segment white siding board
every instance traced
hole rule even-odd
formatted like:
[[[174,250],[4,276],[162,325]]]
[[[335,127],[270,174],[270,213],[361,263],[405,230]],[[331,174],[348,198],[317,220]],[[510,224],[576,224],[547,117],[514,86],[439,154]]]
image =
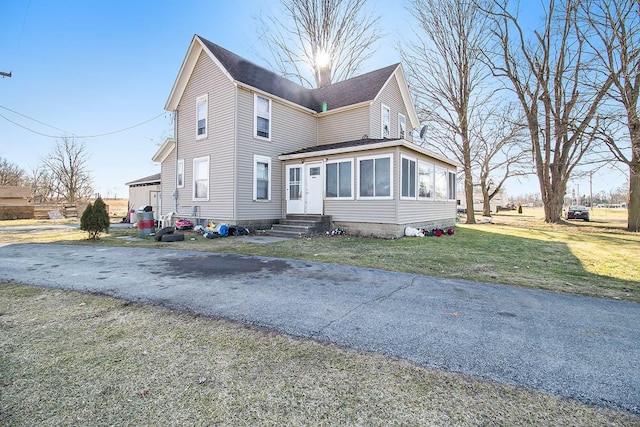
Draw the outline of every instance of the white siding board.
[[[204,218],[232,219],[233,214],[234,154],[235,132],[235,87],[209,57],[203,51],[198,60],[178,106],[178,138],[177,143],[178,157],[184,159],[185,173],[184,188],[178,189],[178,215],[191,215],[192,206],[199,206],[199,215]],[[209,202],[193,201],[193,158],[210,155]],[[207,138],[196,140],[196,98],[204,94],[208,94]]]
[[[390,110],[390,138],[395,139],[399,138],[398,125],[398,112],[408,118],[408,113],[405,105],[403,101],[399,85],[395,76],[394,76],[385,87],[376,100],[372,103],[370,111],[370,126],[369,135],[373,138],[382,138],[382,104],[386,105]],[[409,121],[407,118],[407,135],[411,130]]]
[[[254,93],[241,87],[238,91],[238,143],[236,165],[237,163],[237,220],[256,220],[281,218],[284,214],[284,167],[277,157],[284,153],[294,151],[315,145],[316,125],[316,118],[310,114],[303,112],[277,100],[272,98],[271,109],[271,140],[267,141],[262,139],[254,138]],[[254,155],[270,157],[272,161],[271,182],[271,198],[270,202],[262,201],[253,201],[253,181]]]
[[[369,106],[365,106],[358,108],[330,115],[318,117],[318,145],[336,143],[360,139],[365,135],[369,135]]]
[[[456,214],[456,202],[420,200],[400,200],[399,205],[399,213],[398,224],[404,224],[434,221],[445,219],[455,218]]]

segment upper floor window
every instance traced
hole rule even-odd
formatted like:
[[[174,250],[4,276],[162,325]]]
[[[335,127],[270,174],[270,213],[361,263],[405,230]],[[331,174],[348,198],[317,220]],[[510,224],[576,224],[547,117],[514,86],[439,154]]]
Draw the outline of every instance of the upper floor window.
[[[386,105],[382,104],[382,138],[389,138],[390,136],[390,109]]]
[[[193,161],[193,201],[205,201],[209,200],[209,156],[196,158]]]
[[[391,155],[385,156],[369,157],[358,159],[359,173],[359,197],[364,198],[369,197],[392,198],[392,174]]]
[[[416,198],[416,160],[404,157],[401,158],[401,198]]]
[[[267,201],[271,200],[271,189],[270,185],[271,177],[271,158],[263,156],[254,155],[254,172],[253,195],[253,200],[260,201]]]
[[[253,136],[270,140],[271,132],[271,100],[256,94],[254,97],[254,126],[255,132]]]
[[[404,139],[406,134],[406,118],[403,114],[399,113],[398,116],[398,136],[400,139]]]
[[[178,159],[177,164],[176,179],[176,183],[178,188],[183,188],[184,186],[184,159]]]
[[[207,137],[208,96],[207,94],[200,96],[196,99],[196,116],[197,126],[196,139],[202,139]]]
[[[346,161],[331,162],[326,164],[326,198],[352,198],[353,178],[353,163],[350,159]]]

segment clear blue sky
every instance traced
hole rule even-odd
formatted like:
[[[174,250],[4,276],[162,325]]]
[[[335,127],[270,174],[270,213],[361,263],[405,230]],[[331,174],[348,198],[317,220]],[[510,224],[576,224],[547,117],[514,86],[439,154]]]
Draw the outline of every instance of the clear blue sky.
[[[56,136],[92,136],[122,130],[154,118],[149,122],[125,131],[94,138],[77,138],[85,143],[95,188],[104,197],[127,197],[127,182],[159,172],[160,167],[150,159],[165,138],[172,135],[170,116],[163,108],[193,36],[198,34],[260,65],[267,66],[260,57],[259,24],[256,18],[277,6],[277,0],[205,1],[142,1],[122,0],[100,1],[3,0],[0,15],[0,71],[14,73],[11,78],[0,78],[0,116],[0,156],[18,165],[28,173],[53,149],[58,139],[37,134]],[[360,71],[365,72],[401,61],[396,48],[398,41],[411,36],[409,28],[413,22],[403,1],[374,0],[371,5],[380,12],[387,35],[376,54]],[[539,192],[534,181],[522,185],[514,181],[507,187],[510,194]],[[594,185],[594,192],[610,188],[610,182],[605,185]]]

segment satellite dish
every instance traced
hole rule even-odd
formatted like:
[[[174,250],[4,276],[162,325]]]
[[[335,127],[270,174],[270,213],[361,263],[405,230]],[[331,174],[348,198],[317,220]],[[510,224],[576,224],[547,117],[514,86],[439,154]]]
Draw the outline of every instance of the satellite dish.
[[[420,139],[423,140],[424,140],[424,137],[426,133],[426,126],[423,126],[421,130],[420,131]]]

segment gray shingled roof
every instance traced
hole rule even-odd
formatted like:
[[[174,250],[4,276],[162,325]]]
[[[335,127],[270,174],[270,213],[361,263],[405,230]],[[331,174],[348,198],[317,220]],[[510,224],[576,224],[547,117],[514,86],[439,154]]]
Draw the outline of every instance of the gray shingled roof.
[[[340,82],[322,88],[312,89],[305,88],[273,72],[255,64],[199,36],[198,36],[209,51],[217,58],[233,79],[297,104],[318,112],[322,111],[322,105],[325,101],[329,109],[333,109],[368,101],[373,100],[399,65],[396,64]]]
[[[160,183],[161,181],[161,173],[157,173],[157,174],[152,175],[142,178],[129,182],[125,183],[125,185],[129,186],[133,186],[143,184],[151,184]]]
[[[399,139],[381,139],[364,138],[356,140],[348,141],[338,143],[318,145],[318,146],[309,147],[299,150],[282,154],[283,156],[287,155],[311,153],[330,150],[342,149],[347,148],[364,147],[364,146],[393,141],[402,141]]]

